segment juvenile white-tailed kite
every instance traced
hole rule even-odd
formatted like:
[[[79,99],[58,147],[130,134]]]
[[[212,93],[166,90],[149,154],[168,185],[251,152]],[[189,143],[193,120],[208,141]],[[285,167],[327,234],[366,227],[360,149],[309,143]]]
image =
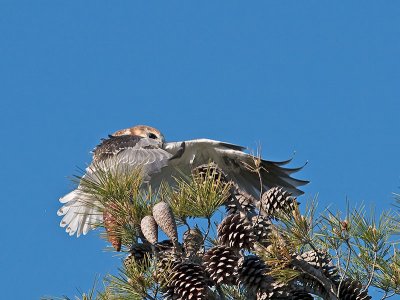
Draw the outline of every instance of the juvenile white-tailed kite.
[[[93,151],[93,160],[86,170],[86,174],[93,173],[95,168],[99,164],[106,166],[118,165],[128,169],[134,170],[140,167],[144,176],[144,180],[150,184],[152,188],[158,188],[163,180],[172,185],[175,181],[174,177],[184,174],[190,175],[194,167],[213,162],[241,189],[256,197],[260,197],[260,179],[258,174],[249,170],[247,166],[253,164],[254,156],[245,152],[245,147],[208,139],[199,139],[180,142],[165,142],[164,136],[157,129],[141,125],[117,131],[101,142]],[[97,201],[94,197],[84,192],[81,186],[77,188],[59,200],[63,205],[58,211],[58,216],[64,216],[59,226],[64,227],[69,234],[79,236],[86,233],[102,221],[103,215],[96,210],[96,206],[87,204]],[[260,173],[264,191],[275,186],[280,186],[294,195],[299,195],[304,193],[297,188],[309,182],[290,177],[302,168],[284,168],[291,160],[277,162],[261,160]]]

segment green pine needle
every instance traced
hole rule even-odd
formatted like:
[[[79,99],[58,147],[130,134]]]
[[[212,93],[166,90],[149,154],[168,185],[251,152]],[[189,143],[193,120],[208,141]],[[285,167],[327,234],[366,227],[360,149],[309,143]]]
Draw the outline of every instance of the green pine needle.
[[[170,188],[166,189],[168,201],[176,217],[181,220],[185,220],[187,218],[211,218],[220,206],[224,204],[230,195],[231,187],[232,187],[230,183],[226,183],[221,180],[221,177],[215,178],[211,176],[211,168],[209,167],[206,172],[206,176],[199,178],[201,177],[195,174],[189,177],[176,178],[177,188]]]

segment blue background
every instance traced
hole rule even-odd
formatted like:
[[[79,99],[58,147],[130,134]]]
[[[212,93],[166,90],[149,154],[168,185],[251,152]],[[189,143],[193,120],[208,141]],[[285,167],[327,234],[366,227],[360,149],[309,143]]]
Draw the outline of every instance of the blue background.
[[[256,149],[261,144],[264,158],[282,160],[297,152],[293,166],[310,163],[297,177],[310,180],[303,202],[319,193],[320,208],[333,204],[332,209],[344,209],[346,196],[352,204],[364,202],[383,208],[393,204],[393,192],[399,192],[400,160],[399,116],[400,110],[400,5],[398,1],[349,1],[345,2],[317,1],[221,1],[208,3],[191,1],[14,1],[0,0],[0,132],[2,139],[0,150],[1,214],[0,280],[4,299],[36,299],[44,295],[74,295],[77,288],[88,290],[97,274],[115,273],[120,259],[102,250],[106,244],[94,232],[83,238],[71,238],[58,226],[60,218],[55,215],[59,206],[58,199],[73,187],[67,178],[90,161],[90,151],[101,138],[116,130],[138,124],[147,124],[159,128],[170,141],[205,137],[232,142]]]

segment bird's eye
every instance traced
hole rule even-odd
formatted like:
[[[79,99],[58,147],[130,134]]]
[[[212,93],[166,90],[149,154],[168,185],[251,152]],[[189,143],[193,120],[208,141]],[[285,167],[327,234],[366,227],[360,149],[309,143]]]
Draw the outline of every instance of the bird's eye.
[[[149,136],[148,137],[152,139],[157,139],[157,136],[155,134],[151,133],[147,135]]]

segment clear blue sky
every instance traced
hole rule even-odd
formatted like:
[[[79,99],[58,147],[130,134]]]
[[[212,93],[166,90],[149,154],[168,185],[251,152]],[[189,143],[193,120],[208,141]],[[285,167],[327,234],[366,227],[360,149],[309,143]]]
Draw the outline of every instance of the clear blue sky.
[[[285,159],[297,152],[293,166],[309,163],[299,177],[313,181],[305,189],[308,198],[318,193],[321,207],[331,204],[342,209],[347,196],[352,203],[375,203],[379,208],[388,207],[393,201],[392,192],[399,192],[400,178],[400,3],[396,1],[348,1],[340,3],[329,1],[220,1],[207,3],[190,1],[32,1],[0,0],[0,132],[3,141],[0,148],[1,166],[0,171],[2,216],[1,220],[0,281],[2,298],[36,299],[44,295],[73,295],[76,288],[89,289],[96,274],[115,273],[120,260],[102,251],[105,245],[95,232],[78,239],[69,237],[58,225],[58,199],[73,187],[67,178],[90,161],[90,151],[101,138],[118,129],[137,124],[147,124],[160,128],[169,141],[204,137],[223,140],[255,148],[259,142],[267,159]]]

